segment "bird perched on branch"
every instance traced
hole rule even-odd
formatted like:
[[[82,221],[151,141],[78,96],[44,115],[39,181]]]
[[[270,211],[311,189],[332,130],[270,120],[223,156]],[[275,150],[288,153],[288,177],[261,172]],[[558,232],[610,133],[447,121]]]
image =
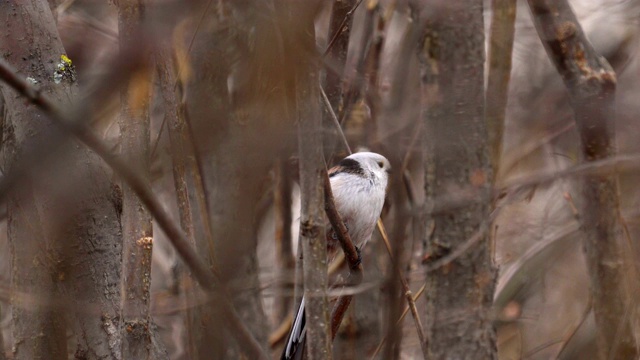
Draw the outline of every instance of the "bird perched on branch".
[[[371,237],[376,223],[380,215],[384,202],[388,180],[388,173],[391,167],[389,161],[382,155],[370,152],[360,152],[349,155],[328,171],[336,208],[347,228],[352,241],[357,248],[361,249]],[[303,359],[306,330],[305,325],[305,300],[303,296],[300,306],[297,311],[281,357],[282,360]],[[335,250],[338,246],[337,236],[331,225],[327,225],[326,237],[330,262],[335,255]]]

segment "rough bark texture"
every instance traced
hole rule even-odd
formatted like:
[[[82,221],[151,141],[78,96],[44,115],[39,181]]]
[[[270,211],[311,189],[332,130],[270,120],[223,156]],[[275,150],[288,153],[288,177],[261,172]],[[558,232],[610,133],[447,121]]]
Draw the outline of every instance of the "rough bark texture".
[[[627,314],[635,314],[630,308],[634,302],[628,285],[635,284],[637,277],[632,266],[626,266],[621,245],[622,228],[619,219],[618,181],[615,172],[601,172],[585,175],[583,185],[584,202],[580,213],[582,227],[585,233],[584,245],[590,278],[597,332],[598,356],[602,359],[626,359],[637,358],[640,354],[634,333],[634,326],[638,322]],[[567,1],[563,0],[554,1],[528,0],[538,33],[548,54],[562,78],[568,90],[581,142],[582,157],[587,163],[606,159],[615,156],[615,101],[616,75],[606,60],[596,52],[585,36]]]
[[[490,168],[486,124],[484,120],[483,72],[484,66],[484,33],[482,0],[477,0],[470,3],[422,9],[427,15],[423,46],[419,54],[422,68],[422,106],[426,114],[426,184],[426,194],[433,200],[436,195],[453,194],[459,189],[473,185],[485,198],[489,191]],[[496,359],[495,333],[490,315],[496,272],[492,262],[488,238],[484,236],[480,244],[461,254],[447,266],[427,275],[427,316],[428,358],[439,359]],[[427,241],[426,253],[427,261],[433,261],[461,245],[489,219],[489,201],[473,204],[432,216],[436,228]]]
[[[75,330],[77,349],[69,351],[86,359],[120,358],[120,280],[121,236],[118,210],[114,204],[113,189],[109,181],[109,174],[100,160],[94,153],[71,140],[57,149],[56,156],[59,160],[38,168],[37,178],[21,179],[19,188],[10,192],[9,207],[9,236],[12,247],[12,282],[16,289],[41,297],[67,295],[73,303],[67,310],[72,314],[77,311],[75,319],[67,319]],[[5,1],[0,3],[0,48],[5,59],[24,76],[33,78],[42,91],[60,103],[68,105],[77,92],[72,79],[66,78],[59,84],[53,83],[53,75],[64,53],[49,6],[45,1]],[[46,359],[67,358],[66,331],[60,322],[61,312],[51,315],[50,308],[21,308],[20,303],[14,303],[13,325],[16,342],[14,348],[16,359]],[[19,165],[31,147],[46,146],[53,136],[61,136],[58,129],[32,105],[28,104],[3,84],[2,91],[7,107],[5,138],[8,151],[7,168],[11,169]],[[50,295],[35,293],[41,288]]]
[[[122,356],[126,359],[149,359],[151,355],[150,315],[149,310],[151,275],[151,258],[153,245],[151,216],[130,187],[125,185],[123,189],[123,209],[122,218],[123,240],[123,339]],[[133,168],[137,170],[146,185],[150,187],[149,172],[149,100],[150,74],[143,70],[129,79],[129,86],[122,89],[120,95],[120,114],[119,119],[121,147],[121,154]],[[125,49],[140,27],[144,11],[144,5],[139,0],[118,0],[119,38],[121,49]]]
[[[314,30],[305,29],[305,36],[301,45],[309,54],[296,73],[296,87],[298,131],[298,141],[300,161],[300,180],[301,202],[300,233],[303,252],[303,266],[307,345],[306,350],[309,359],[331,359],[330,326],[328,308],[327,287],[328,283],[327,268],[327,253],[324,226],[323,174],[325,170],[322,149],[322,139],[316,135],[322,128],[322,118],[320,110],[319,73],[312,55],[315,44]]]

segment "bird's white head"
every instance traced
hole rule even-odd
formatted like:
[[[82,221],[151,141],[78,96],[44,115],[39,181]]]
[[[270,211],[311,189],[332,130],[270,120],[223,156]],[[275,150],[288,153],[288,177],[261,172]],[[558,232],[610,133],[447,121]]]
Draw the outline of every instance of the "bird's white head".
[[[374,178],[382,183],[385,189],[388,182],[389,173],[391,170],[391,166],[389,160],[385,157],[379,154],[371,152],[360,152],[349,155],[346,159],[357,160],[365,174]]]

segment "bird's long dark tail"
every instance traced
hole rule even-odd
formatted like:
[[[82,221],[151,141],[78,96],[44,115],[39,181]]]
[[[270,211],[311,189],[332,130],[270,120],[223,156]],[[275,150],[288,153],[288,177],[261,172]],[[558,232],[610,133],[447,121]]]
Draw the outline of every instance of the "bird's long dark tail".
[[[306,327],[305,304],[304,296],[297,311],[291,328],[286,341],[281,358],[281,360],[300,360],[303,358],[306,336]]]

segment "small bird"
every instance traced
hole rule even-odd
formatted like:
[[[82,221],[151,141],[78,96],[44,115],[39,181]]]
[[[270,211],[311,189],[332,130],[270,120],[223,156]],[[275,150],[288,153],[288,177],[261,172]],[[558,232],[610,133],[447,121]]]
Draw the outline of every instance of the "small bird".
[[[360,251],[371,237],[384,203],[390,168],[390,162],[382,155],[370,152],[359,152],[346,157],[328,171],[336,208],[347,228],[352,241]],[[305,325],[305,301],[304,296],[297,311],[285,345],[281,360],[303,359],[306,330]],[[335,232],[327,221],[326,236],[329,261],[334,257],[338,244]]]

